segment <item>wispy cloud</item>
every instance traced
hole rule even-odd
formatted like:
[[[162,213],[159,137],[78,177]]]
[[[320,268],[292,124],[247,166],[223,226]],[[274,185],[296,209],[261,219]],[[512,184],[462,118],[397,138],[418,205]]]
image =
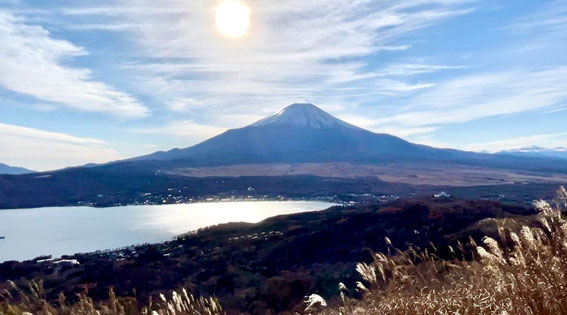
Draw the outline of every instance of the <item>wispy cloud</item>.
[[[459,123],[487,117],[507,115],[533,110],[560,110],[567,107],[567,91],[563,82],[567,76],[567,66],[561,66],[550,69],[527,71],[518,71],[478,74],[460,77],[443,82],[425,92],[410,99],[407,106],[398,113],[379,120],[383,124],[392,124],[406,126],[436,126],[447,124]]]
[[[548,33],[553,32],[551,33],[563,32],[567,30],[567,2],[563,0],[554,0],[549,2],[541,9],[529,15],[516,20],[516,21],[501,28],[503,29],[518,34],[524,34],[528,33],[535,34],[541,34],[543,32]]]
[[[411,76],[420,74],[431,73],[443,70],[450,70],[467,68],[464,66],[458,66],[438,65],[418,63],[400,63],[396,64],[392,64],[387,66],[374,74],[376,76],[386,77],[389,76]]]
[[[213,17],[206,10],[214,11],[215,2],[196,0],[195,4],[206,9],[202,10],[184,1],[155,2],[151,1],[129,1],[86,8],[66,8],[61,13],[73,17],[85,17],[86,23],[74,23],[71,28],[104,25],[107,30],[114,26],[121,31],[129,31],[142,61],[128,65],[127,69],[136,73],[138,87],[172,110],[192,110],[196,104],[214,109],[221,107],[230,113],[250,113],[264,110],[271,111],[293,101],[335,102],[348,99],[352,106],[356,106],[355,90],[365,86],[384,94],[404,93],[433,86],[428,82],[407,82],[389,77],[446,70],[452,67],[440,65],[394,64],[382,70],[368,64],[364,57],[385,52],[408,50],[412,45],[398,41],[406,34],[433,25],[450,18],[469,13],[471,9],[465,6],[471,1],[416,0],[412,1],[345,1],[341,0],[319,1],[257,1],[248,3],[252,9],[252,22],[248,35],[236,41],[224,38],[215,30]],[[187,99],[188,106],[178,102]],[[354,89],[350,94],[344,89]]]
[[[192,142],[197,142],[219,134],[227,130],[227,128],[213,126],[200,124],[190,120],[185,120],[181,121],[174,121],[162,126],[156,127],[132,129],[129,131],[142,134],[154,134],[178,136],[191,138]]]
[[[536,145],[539,147],[549,148],[551,149],[560,147],[564,147],[567,142],[567,131],[562,133],[542,134],[512,138],[482,143],[477,143],[466,145],[463,149],[474,151],[478,151],[497,152],[507,150],[512,150],[530,147]]]
[[[63,133],[51,132],[39,129],[0,123],[0,137],[2,141],[0,148],[0,159],[4,162],[13,165],[26,167],[37,170],[48,170],[61,168],[72,165],[80,165],[93,162],[95,163],[106,162],[122,158],[120,154],[114,149],[108,146],[106,142],[96,139],[78,137]],[[36,157],[41,156],[40,160]]]
[[[337,117],[347,122],[356,126],[370,130],[377,133],[385,133],[393,135],[404,138],[410,136],[414,135],[418,135],[432,132],[440,128],[437,127],[406,127],[384,126],[380,124],[380,120],[362,116],[349,114],[342,114]]]
[[[66,65],[69,59],[88,54],[84,49],[64,40],[54,39],[48,31],[40,26],[27,24],[22,18],[17,17],[10,13],[0,11],[0,82],[0,86],[8,90],[32,96],[42,101],[46,101],[64,105],[71,108],[83,111],[100,112],[127,118],[134,118],[146,116],[150,111],[130,95],[119,91],[99,81],[94,80],[90,70],[83,68],[75,68]]]

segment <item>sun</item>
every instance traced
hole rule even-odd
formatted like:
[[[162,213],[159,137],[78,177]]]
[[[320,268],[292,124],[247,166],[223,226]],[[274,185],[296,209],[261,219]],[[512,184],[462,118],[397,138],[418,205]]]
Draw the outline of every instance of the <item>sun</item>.
[[[223,0],[218,6],[215,13],[216,19],[216,24],[218,29],[223,35],[234,38],[239,37],[245,34],[249,24],[250,12],[250,8],[240,1],[234,0]]]

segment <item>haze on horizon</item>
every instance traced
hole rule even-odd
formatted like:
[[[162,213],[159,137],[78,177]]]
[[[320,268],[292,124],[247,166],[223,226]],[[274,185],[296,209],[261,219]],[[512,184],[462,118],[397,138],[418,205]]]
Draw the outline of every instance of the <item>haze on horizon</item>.
[[[309,102],[350,123],[377,132],[389,133],[414,142],[443,147],[492,152],[535,145],[548,148],[565,147],[567,143],[567,88],[567,1],[516,1],[504,3],[468,0],[351,1],[337,0],[315,1],[239,1],[236,7],[242,15],[218,18],[222,1],[76,1],[0,1],[0,163],[42,170],[94,162],[98,163],[191,145],[229,129],[248,125],[294,102]]]

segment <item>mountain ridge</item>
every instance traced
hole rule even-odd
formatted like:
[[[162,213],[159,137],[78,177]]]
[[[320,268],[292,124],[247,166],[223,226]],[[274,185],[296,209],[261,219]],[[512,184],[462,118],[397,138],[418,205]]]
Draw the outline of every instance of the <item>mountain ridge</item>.
[[[0,163],[0,174],[15,175],[25,174],[34,173],[35,171],[20,167],[11,166],[6,164]]]
[[[563,147],[547,148],[533,145],[535,146],[524,147],[516,149],[506,150],[497,152],[497,154],[506,154],[518,156],[531,157],[555,158],[562,159],[567,159],[567,148]]]

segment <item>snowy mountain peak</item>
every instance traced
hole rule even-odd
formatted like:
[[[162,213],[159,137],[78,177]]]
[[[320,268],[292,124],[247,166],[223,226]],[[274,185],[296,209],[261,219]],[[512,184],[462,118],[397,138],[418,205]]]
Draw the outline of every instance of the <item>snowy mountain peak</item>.
[[[343,121],[331,115],[314,105],[309,103],[295,103],[286,107],[280,111],[257,122],[251,125],[255,127],[259,126],[274,125],[289,125],[314,128],[319,129],[323,129],[341,127],[354,128],[358,128]]]

